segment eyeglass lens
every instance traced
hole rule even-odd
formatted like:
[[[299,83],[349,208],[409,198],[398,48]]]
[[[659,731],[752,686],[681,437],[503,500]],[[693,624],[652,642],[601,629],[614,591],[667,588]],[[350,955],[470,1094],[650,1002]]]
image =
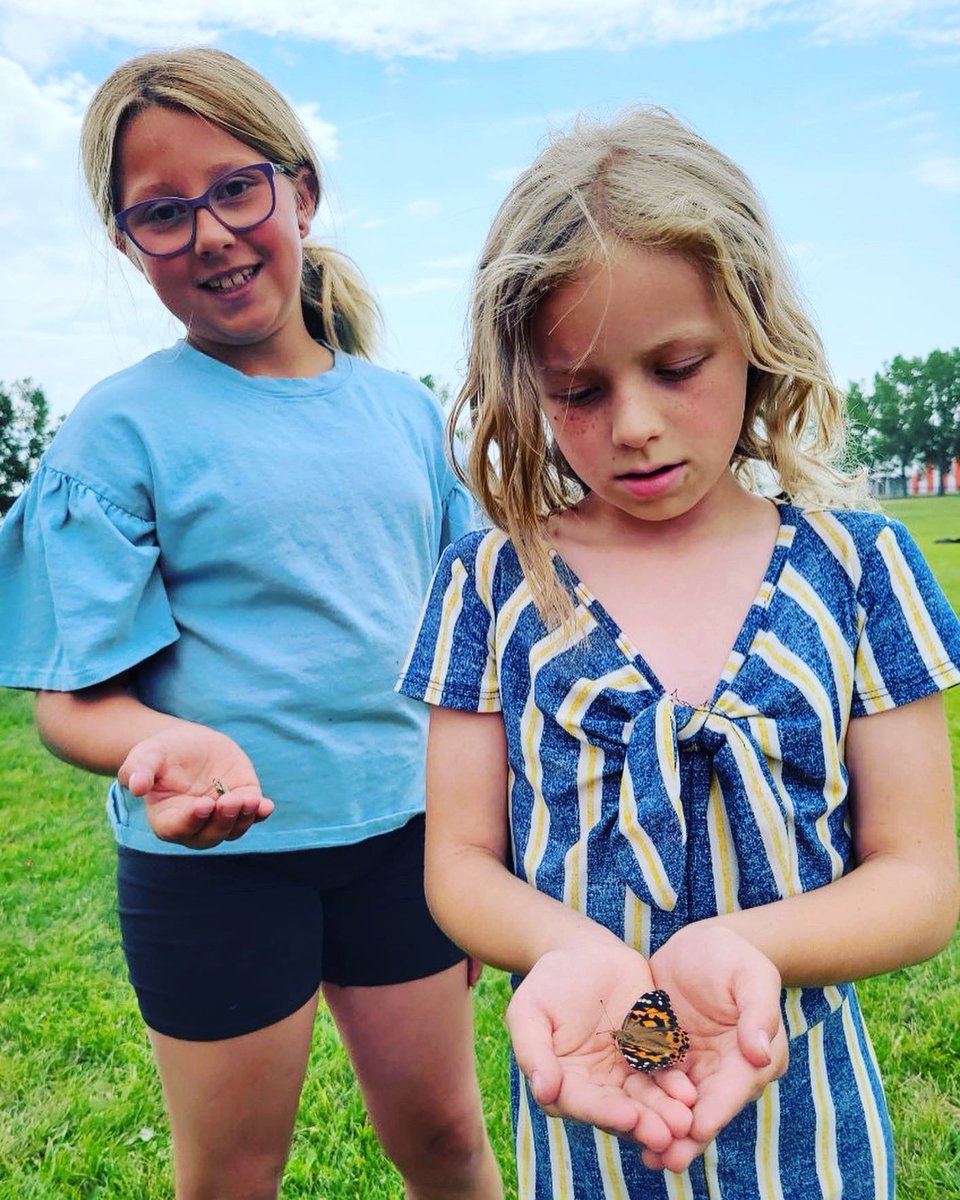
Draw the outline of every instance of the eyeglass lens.
[[[197,207],[207,207],[225,227],[235,232],[247,230],[266,220],[271,214],[275,203],[272,170],[258,167],[239,169],[216,180],[199,204],[170,197],[162,197],[133,206],[124,213],[126,230],[138,246],[148,254],[172,255],[188,247],[193,240]]]

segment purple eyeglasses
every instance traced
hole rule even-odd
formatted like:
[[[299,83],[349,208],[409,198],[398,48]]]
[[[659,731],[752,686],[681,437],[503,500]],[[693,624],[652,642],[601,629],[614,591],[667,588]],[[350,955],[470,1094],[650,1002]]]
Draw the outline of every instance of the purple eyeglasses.
[[[191,249],[196,239],[196,214],[198,209],[205,208],[228,230],[235,233],[246,232],[265,222],[273,213],[276,205],[274,174],[290,174],[289,168],[268,162],[260,162],[236,169],[217,178],[203,194],[195,198],[159,197],[137,203],[114,214],[115,225],[144,253],[155,258],[172,257]]]

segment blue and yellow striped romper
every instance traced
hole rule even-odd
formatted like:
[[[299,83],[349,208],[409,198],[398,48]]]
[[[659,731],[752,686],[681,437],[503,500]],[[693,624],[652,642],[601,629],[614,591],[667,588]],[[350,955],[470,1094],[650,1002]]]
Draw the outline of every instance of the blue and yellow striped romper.
[[[610,616],[559,558],[554,563],[577,600],[576,633],[544,627],[510,541],[498,530],[469,533],[444,554],[398,689],[435,705],[503,714],[508,745],[513,869],[520,878],[602,923],[647,956],[687,922],[769,902],[830,883],[852,866],[844,746],[848,720],[895,707],[960,682],[960,624],[905,527],[877,513],[802,509],[783,504],[780,531],[770,565],[708,706],[692,707],[669,696]],[[815,1197],[876,1200],[894,1195],[892,1144],[882,1085],[852,984],[785,990],[782,1003],[791,1045],[789,1070],[725,1128],[703,1156],[682,1174],[647,1171],[635,1146],[583,1125],[545,1117],[512,1064],[513,1114],[520,1197],[671,1200],[811,1200]]]

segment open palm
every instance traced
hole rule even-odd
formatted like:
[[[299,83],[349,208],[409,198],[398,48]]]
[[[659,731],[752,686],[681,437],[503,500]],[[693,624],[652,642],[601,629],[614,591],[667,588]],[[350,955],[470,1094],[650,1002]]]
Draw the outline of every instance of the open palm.
[[[247,756],[231,738],[205,727],[182,722],[133,746],[118,773],[119,781],[134,794],[143,797],[150,826],[159,838],[197,849],[205,849],[242,836],[256,822],[264,819],[273,811],[273,803],[263,796],[254,767]]]
[[[692,1123],[691,1107],[697,1096],[689,1077],[676,1070],[659,1073],[657,1079],[633,1071],[615,1046],[604,1013],[624,1013],[639,995],[653,987],[647,961],[625,945],[610,940],[551,952],[540,958],[518,988],[507,1010],[507,1021],[518,1065],[529,1081],[535,1099],[548,1114],[589,1123],[622,1136],[628,1136],[657,1152],[667,1151],[676,1140],[688,1136]]]
[[[757,1098],[767,1084],[785,1071],[788,1059],[787,1040],[780,1013],[781,982],[775,966],[749,943],[724,928],[705,924],[689,926],[673,937],[651,957],[650,966],[657,986],[667,991],[691,1042],[682,1067],[698,1091],[689,1135],[674,1142],[665,1152],[646,1151],[643,1158],[649,1167],[683,1170],[747,1103]]]

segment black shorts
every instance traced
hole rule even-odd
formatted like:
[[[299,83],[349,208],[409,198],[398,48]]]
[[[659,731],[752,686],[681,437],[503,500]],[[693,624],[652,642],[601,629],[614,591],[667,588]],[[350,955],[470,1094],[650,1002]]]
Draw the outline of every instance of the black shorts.
[[[211,1041],[241,1035],[267,1026],[297,1011],[324,981],[346,986],[379,986],[425,978],[464,960],[464,953],[436,927],[426,905],[423,884],[424,819],[418,816],[401,829],[352,845],[279,853],[211,855],[163,855],[118,848],[118,905],[124,952],[142,1015],[152,1030],[183,1040]]]

